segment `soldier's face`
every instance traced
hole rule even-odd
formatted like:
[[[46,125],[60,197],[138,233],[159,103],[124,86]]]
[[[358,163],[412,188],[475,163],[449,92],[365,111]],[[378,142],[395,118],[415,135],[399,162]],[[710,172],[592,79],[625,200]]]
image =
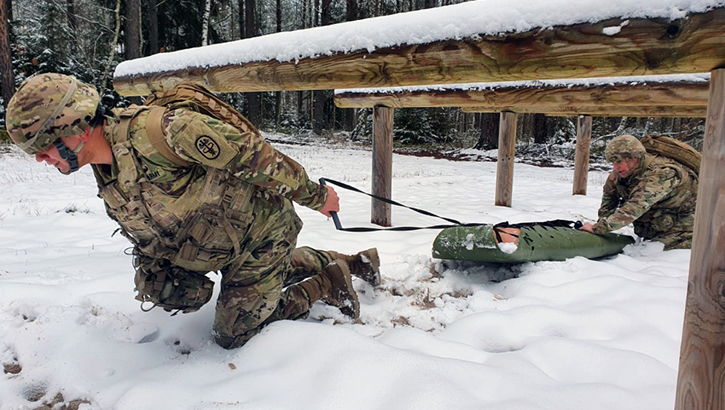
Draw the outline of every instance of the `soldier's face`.
[[[62,158],[58,150],[54,145],[51,145],[44,150],[35,154],[36,162],[44,162],[57,168],[61,173],[66,174],[70,171],[70,165],[66,160]],[[80,136],[75,137],[61,137],[61,139],[69,149],[74,150],[81,142]]]
[[[628,177],[637,167],[639,163],[639,160],[635,158],[627,158],[613,162],[613,168],[615,173],[624,178]]]

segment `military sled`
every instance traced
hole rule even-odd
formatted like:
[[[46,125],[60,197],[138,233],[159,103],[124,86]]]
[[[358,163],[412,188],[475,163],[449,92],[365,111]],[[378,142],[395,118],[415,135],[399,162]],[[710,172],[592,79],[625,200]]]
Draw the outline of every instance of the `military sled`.
[[[557,220],[543,222],[512,224],[506,222],[494,225],[484,225],[451,227],[443,229],[434,240],[432,256],[440,259],[502,263],[519,263],[539,261],[561,261],[578,256],[589,258],[598,258],[620,253],[625,246],[634,243],[634,238],[629,236],[609,233],[600,235],[579,230],[577,225],[572,221]]]

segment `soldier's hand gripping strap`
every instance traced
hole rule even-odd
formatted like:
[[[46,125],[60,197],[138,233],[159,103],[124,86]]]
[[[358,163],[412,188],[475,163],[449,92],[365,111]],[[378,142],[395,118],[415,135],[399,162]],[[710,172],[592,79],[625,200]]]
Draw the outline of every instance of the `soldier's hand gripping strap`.
[[[171,265],[166,260],[137,257],[135,262],[136,268],[136,275],[135,279],[137,294],[136,299],[142,302],[141,310],[148,311],[158,306],[169,312],[173,311],[187,313],[197,311],[212,298],[214,283],[203,274],[189,271]],[[151,302],[152,306],[148,308],[143,307],[146,302]]]

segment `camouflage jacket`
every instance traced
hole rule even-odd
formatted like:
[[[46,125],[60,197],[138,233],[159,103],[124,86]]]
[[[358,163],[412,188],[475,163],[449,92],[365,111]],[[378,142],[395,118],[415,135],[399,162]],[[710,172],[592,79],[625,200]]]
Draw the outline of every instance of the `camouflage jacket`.
[[[94,172],[109,215],[121,225],[122,233],[134,243],[137,252],[150,257],[168,259],[174,264],[195,271],[218,270],[243,251],[243,244],[251,242],[250,235],[259,236],[272,227],[277,213],[294,211],[290,200],[315,210],[323,208],[327,195],[326,189],[310,180],[303,167],[271,146],[259,135],[253,132],[243,133],[230,125],[194,111],[192,104],[181,104],[168,108],[163,118],[163,130],[169,146],[181,157],[193,165],[187,167],[176,165],[158,152],[150,143],[146,130],[148,111],[120,110],[113,111],[118,118],[109,118],[104,133],[112,148],[114,160],[112,165],[94,165]],[[119,118],[134,113],[127,136],[119,135]]]
[[[662,233],[676,225],[679,220],[692,220],[691,216],[694,214],[698,187],[698,177],[693,171],[673,160],[665,157],[647,154],[636,170],[626,178],[618,176],[614,173],[610,174],[604,187],[598,222],[595,226],[595,233],[604,233],[619,229],[631,223],[634,224],[636,233],[648,239],[652,236]],[[693,226],[679,228],[692,231]],[[641,235],[641,232],[649,232],[650,234]]]

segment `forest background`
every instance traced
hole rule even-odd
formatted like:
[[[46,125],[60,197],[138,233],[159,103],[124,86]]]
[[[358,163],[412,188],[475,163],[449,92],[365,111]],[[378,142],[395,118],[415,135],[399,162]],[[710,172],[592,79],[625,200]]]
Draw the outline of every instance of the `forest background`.
[[[56,72],[73,75],[112,96],[117,106],[124,106],[133,102],[118,96],[112,89],[113,71],[120,62],[158,53],[220,43],[283,31],[289,31],[463,2],[456,0],[0,0],[0,59],[2,102],[0,109],[0,127],[4,127],[6,103],[23,80],[37,73]],[[301,138],[320,136],[334,140],[367,143],[371,140],[372,109],[340,109],[333,104],[333,90],[311,91],[232,93],[221,95],[261,129]],[[395,110],[394,140],[398,150],[417,152],[458,152],[469,148],[488,150],[497,148],[499,113],[464,113],[458,108],[407,108]],[[541,114],[519,114],[517,132],[517,154],[540,164],[556,163],[550,157],[573,160],[576,134],[576,117],[548,117]],[[662,118],[594,117],[593,122],[592,157],[601,159],[603,148],[612,137],[626,133],[636,135],[665,134],[687,142],[700,150],[704,131],[704,118]]]

